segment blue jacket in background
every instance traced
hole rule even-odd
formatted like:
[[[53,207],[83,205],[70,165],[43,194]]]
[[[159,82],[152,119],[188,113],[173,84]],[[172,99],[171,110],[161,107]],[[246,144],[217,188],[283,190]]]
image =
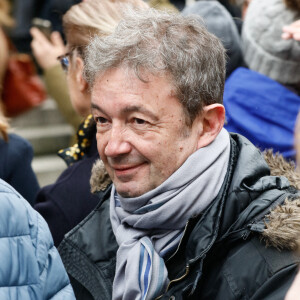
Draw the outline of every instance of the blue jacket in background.
[[[230,132],[235,132],[245,136],[255,145],[262,150],[272,148],[274,152],[279,152],[287,159],[295,159],[294,140],[294,132],[296,119],[300,106],[300,97],[272,79],[254,71],[244,68],[237,68],[226,81],[224,95],[224,104],[226,111],[226,123],[225,128]]]
[[[15,134],[9,134],[9,138],[8,142],[6,142],[0,138],[0,178],[7,182],[12,186],[33,206],[35,202],[35,198],[40,188],[35,174],[31,166],[32,161],[33,157],[33,150],[31,145],[28,141],[21,137]]]
[[[38,300],[49,299],[56,300],[60,299],[67,300],[75,299],[75,297],[66,272],[56,248],[54,247],[52,238],[48,226],[42,217],[7,183],[0,179],[0,251],[1,255],[0,266],[0,300],[14,299],[19,300]]]

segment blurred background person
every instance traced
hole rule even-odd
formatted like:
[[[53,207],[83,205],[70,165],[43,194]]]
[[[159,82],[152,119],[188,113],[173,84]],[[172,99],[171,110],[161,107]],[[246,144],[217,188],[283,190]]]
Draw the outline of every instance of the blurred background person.
[[[58,31],[51,32],[50,41],[38,28],[32,27],[30,32],[33,38],[31,44],[33,54],[38,64],[43,71],[43,76],[45,84],[49,97],[55,100],[56,103],[59,110],[65,119],[73,128],[75,133],[86,114],[79,114],[73,106],[71,102],[65,75],[64,71],[61,67],[60,63],[57,59],[57,57],[66,53],[66,48],[62,37]]]
[[[23,138],[13,133],[8,133],[9,124],[5,116],[4,116],[0,105],[0,178],[2,179],[11,185],[33,206],[35,203],[36,196],[40,188],[35,174],[31,165],[33,157],[33,150],[31,144]]]
[[[75,297],[67,274],[56,248],[54,247],[52,238],[47,225],[43,218],[8,184],[0,179],[0,204],[1,208],[0,213],[0,249],[2,258],[0,264],[0,280],[1,284],[0,295],[0,299],[21,300],[39,300],[56,299],[73,300]]]
[[[232,17],[225,7],[217,1],[199,1],[184,8],[181,14],[186,16],[192,14],[200,16],[203,20],[209,32],[210,32],[217,36],[222,42],[226,50],[227,55],[226,74],[226,78],[237,68],[244,65],[241,44],[240,36],[237,28],[234,22]]]
[[[83,69],[86,47],[92,37],[96,35],[103,36],[110,34],[114,29],[122,17],[122,11],[128,7],[148,7],[142,0],[122,0],[118,1],[104,0],[95,0],[93,1],[86,1],[73,6],[70,9],[63,17],[63,27],[67,42],[66,49],[64,55],[60,56],[60,61],[66,72],[67,84],[69,89],[71,102],[76,112],[86,118],[79,127],[77,134],[78,141],[75,145],[64,150],[60,151],[59,155],[65,160],[69,167],[63,172],[54,184],[43,187],[37,196],[36,201],[35,209],[41,213],[48,223],[54,239],[55,245],[58,245],[66,233],[81,221],[86,216],[91,212],[98,202],[98,197],[90,192],[90,184],[91,170],[94,163],[99,157],[96,140],[96,126],[90,114],[91,97],[88,84],[83,76]],[[31,32],[33,36],[33,51],[38,52],[37,46],[46,39],[40,39],[37,30],[33,28]],[[35,43],[36,39],[40,41]]]
[[[7,63],[9,55],[8,41],[3,29],[13,25],[13,21],[10,17],[9,12],[9,3],[5,0],[0,0],[0,178],[12,185],[31,205],[34,205],[36,195],[39,190],[39,185],[35,174],[31,166],[33,155],[33,150],[31,144],[23,138],[15,134],[8,132],[9,128],[9,124],[8,120],[4,115],[1,97],[4,79],[6,72]]]
[[[32,25],[32,20],[37,17],[51,22],[54,31],[59,31],[62,35],[62,16],[72,5],[77,4],[81,2],[81,0],[66,0],[62,1],[58,0],[9,0],[12,4],[12,14],[15,20],[16,25],[10,33],[10,37],[17,48],[19,52],[27,53],[31,52],[30,44],[31,40],[31,37],[29,32]]]
[[[246,137],[255,145],[262,150],[271,148],[275,152],[279,152],[287,159],[295,160],[294,137],[294,131],[296,119],[300,106],[300,43],[292,39],[286,40],[281,39],[283,25],[292,23],[300,18],[300,11],[296,6],[292,8],[287,6],[283,0],[252,0],[248,7],[242,29],[242,44],[244,60],[248,68],[237,68],[225,82],[224,103],[226,110],[226,123],[225,128],[229,131],[240,133]]]

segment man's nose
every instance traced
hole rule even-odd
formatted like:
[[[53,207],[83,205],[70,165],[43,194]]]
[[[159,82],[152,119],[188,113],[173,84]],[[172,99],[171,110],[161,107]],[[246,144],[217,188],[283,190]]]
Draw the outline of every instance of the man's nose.
[[[108,157],[116,157],[116,156],[128,153],[131,151],[131,145],[128,140],[126,132],[126,129],[123,129],[118,126],[119,127],[112,127],[108,142],[105,148],[105,155]]]

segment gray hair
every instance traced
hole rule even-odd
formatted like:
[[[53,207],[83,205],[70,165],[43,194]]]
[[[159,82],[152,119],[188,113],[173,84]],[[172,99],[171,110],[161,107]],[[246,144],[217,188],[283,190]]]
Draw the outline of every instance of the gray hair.
[[[225,50],[220,40],[212,34],[208,32],[204,25],[195,16],[188,16],[152,9],[145,9],[135,10],[127,10],[124,18],[117,27],[114,33],[106,37],[95,37],[88,46],[84,72],[85,77],[91,88],[92,88],[96,79],[110,69],[124,66],[134,71],[139,80],[146,81],[141,74],[151,74],[157,76],[167,76],[174,88],[175,95],[182,104],[187,117],[187,124],[191,125],[196,117],[202,111],[203,106],[215,103],[222,103],[226,68],[226,57]]]

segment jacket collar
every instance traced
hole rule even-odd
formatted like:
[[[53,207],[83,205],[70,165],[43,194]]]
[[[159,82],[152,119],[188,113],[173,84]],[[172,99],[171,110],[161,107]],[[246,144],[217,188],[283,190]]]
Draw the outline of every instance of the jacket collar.
[[[68,166],[70,166],[76,162],[81,160],[86,157],[90,157],[96,153],[97,153],[96,132],[96,125],[91,114],[85,118],[80,125],[76,135],[76,142],[73,146],[67,147],[69,148],[59,150],[57,154],[65,161]]]

